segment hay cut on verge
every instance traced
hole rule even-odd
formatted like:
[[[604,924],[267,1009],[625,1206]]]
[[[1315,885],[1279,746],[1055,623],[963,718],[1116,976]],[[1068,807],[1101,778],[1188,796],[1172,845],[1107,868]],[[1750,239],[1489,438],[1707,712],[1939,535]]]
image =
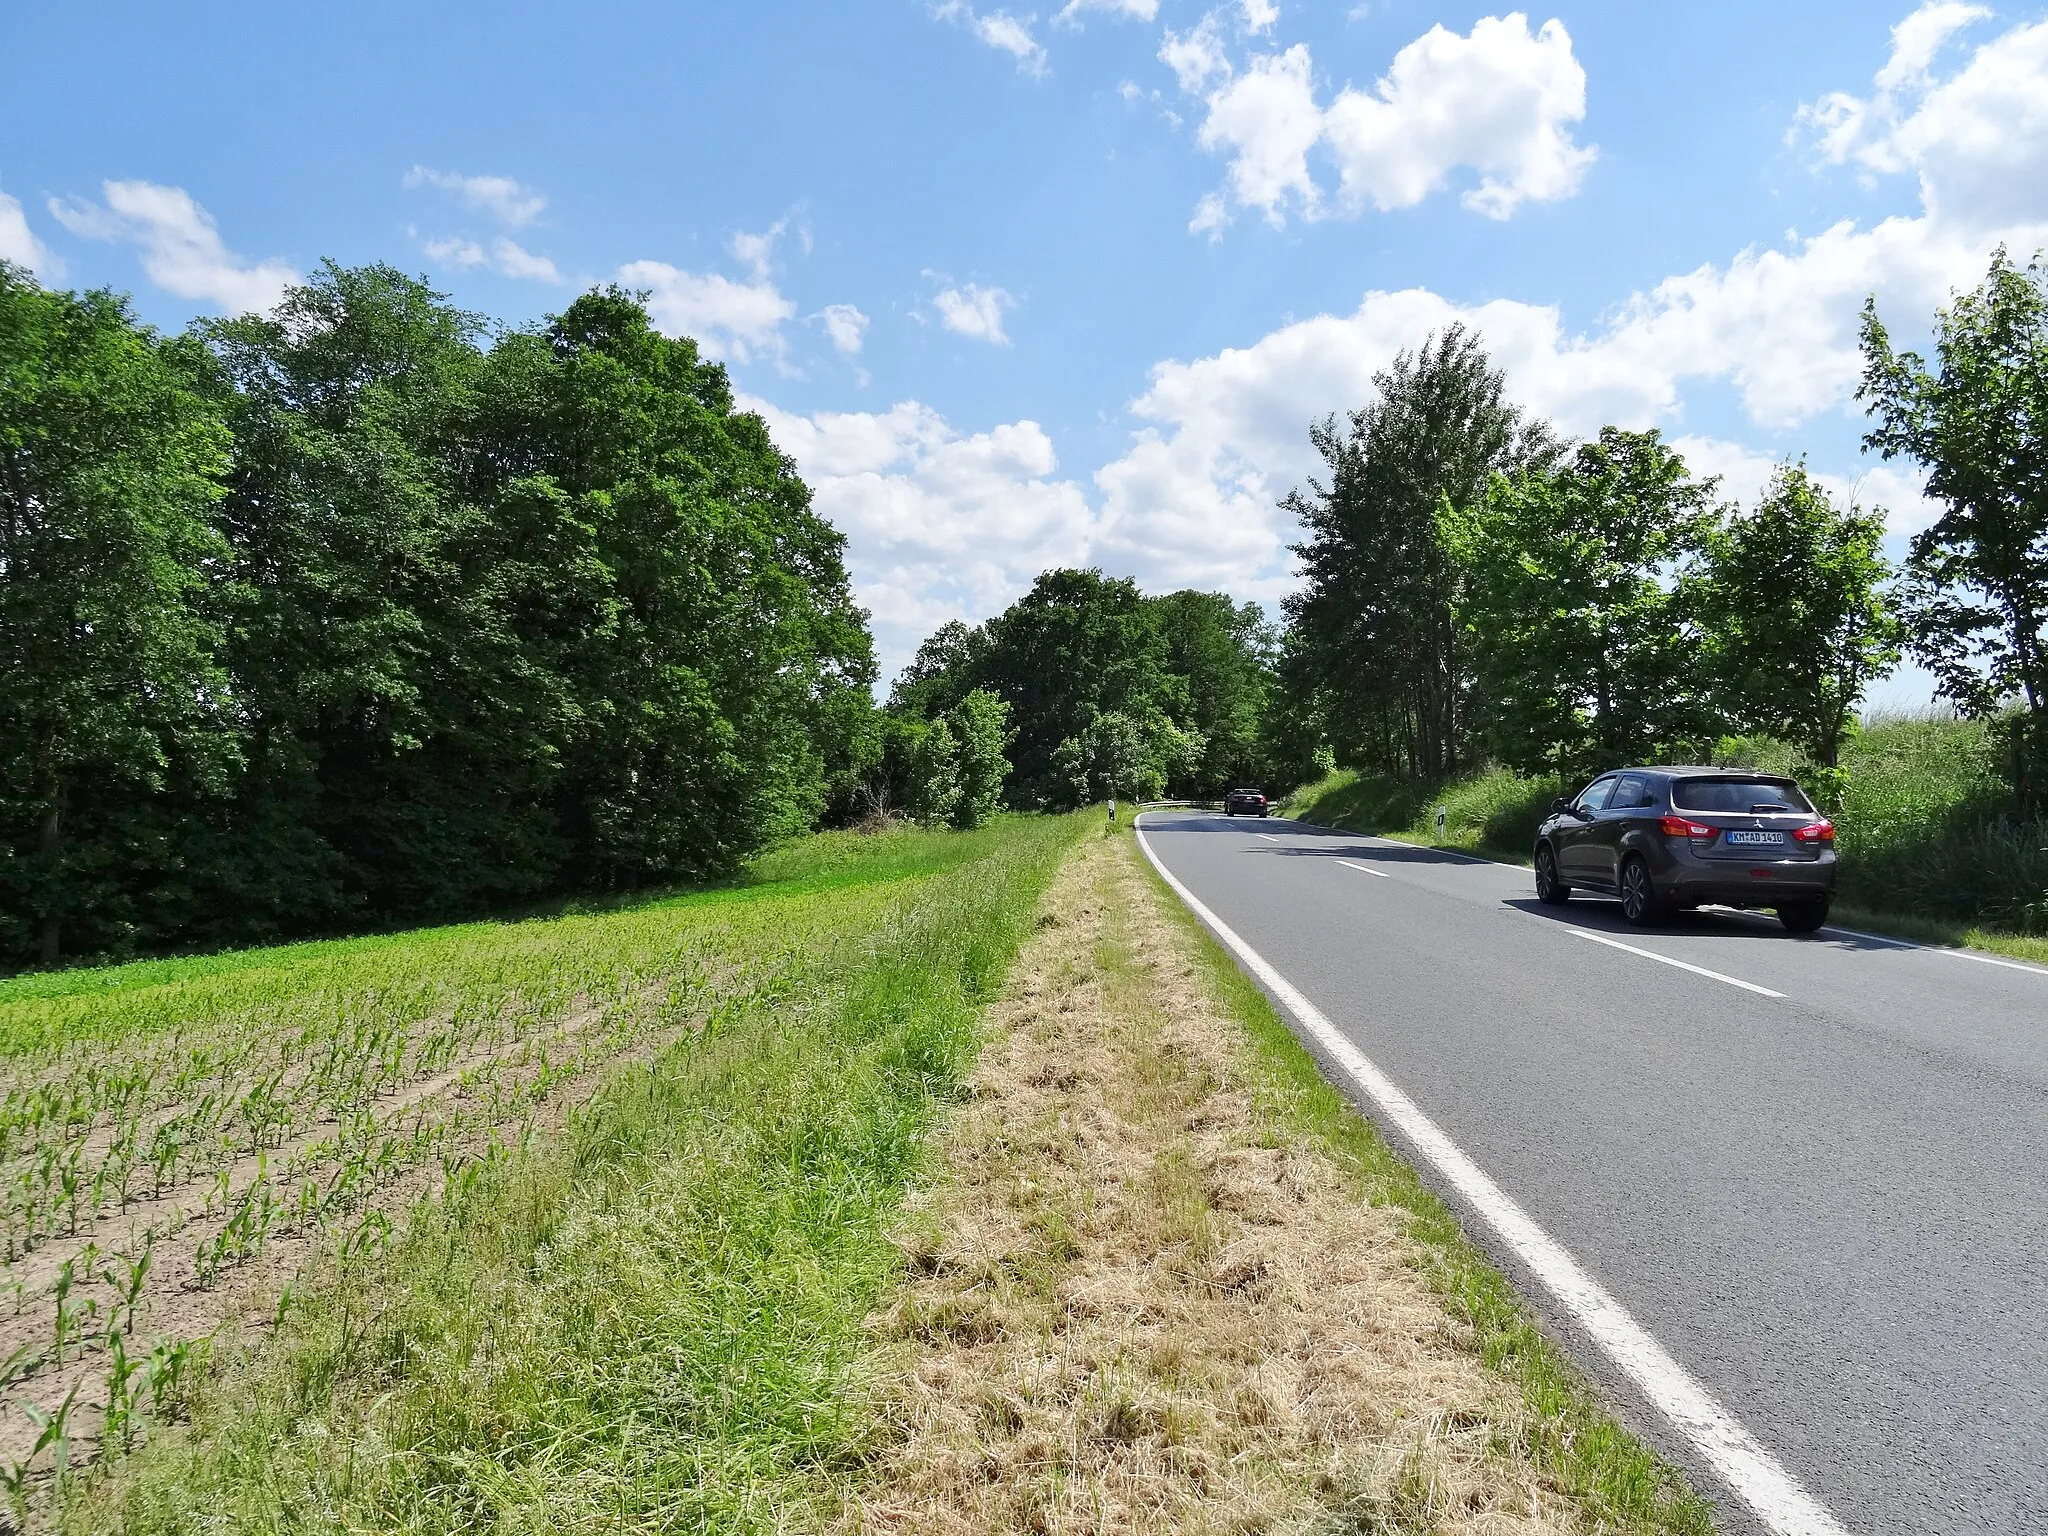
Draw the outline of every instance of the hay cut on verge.
[[[1481,1533],[1578,1532],[1598,1527],[1517,1453],[1521,1403],[1513,1388],[1480,1366],[1469,1337],[1418,1275],[1401,1213],[1361,1200],[1328,1150],[1285,1133],[1242,1032],[1209,992],[1194,937],[1168,916],[1128,837],[1093,839],[1070,857],[990,1019],[990,1041],[944,1148],[945,1173],[903,1222],[907,1277],[870,1324],[887,1442],[841,1513],[841,1529],[861,1533],[1387,1531]]]

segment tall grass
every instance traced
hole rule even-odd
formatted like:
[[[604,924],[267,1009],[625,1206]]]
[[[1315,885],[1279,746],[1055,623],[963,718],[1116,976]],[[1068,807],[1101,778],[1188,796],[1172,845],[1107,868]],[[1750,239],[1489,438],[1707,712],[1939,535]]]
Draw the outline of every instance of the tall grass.
[[[1051,872],[1082,822],[1007,818],[978,834],[818,840],[769,864],[781,880],[810,889],[803,961],[650,1063],[625,1071],[555,1138],[496,1161],[465,1188],[419,1209],[409,1230],[389,1247],[330,1266],[263,1349],[222,1346],[213,1375],[195,1390],[189,1423],[159,1437],[63,1509],[64,1530],[150,1532],[775,1530],[826,1500],[873,1430],[849,1375],[860,1320],[894,1269],[882,1228],[918,1165],[924,1132],[972,1059],[980,1007],[994,992]],[[881,891],[886,906],[835,927],[834,911],[868,905]],[[769,887],[755,898],[769,934],[780,903]]]
[[[1403,836],[1448,847],[1471,848],[1502,857],[1525,857],[1551,801],[1578,788],[1559,780],[1523,776],[1508,768],[1491,768],[1473,774],[1442,780],[1405,780],[1342,769],[1295,793],[1285,807],[1288,814],[1307,821],[1359,831]],[[1445,830],[1438,839],[1434,814],[1440,805],[1445,811]]]

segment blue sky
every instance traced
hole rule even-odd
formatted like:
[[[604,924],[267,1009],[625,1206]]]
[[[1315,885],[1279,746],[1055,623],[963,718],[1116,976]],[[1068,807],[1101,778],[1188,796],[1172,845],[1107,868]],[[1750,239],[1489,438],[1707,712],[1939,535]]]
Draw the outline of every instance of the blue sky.
[[[2039,7],[1581,4],[1533,10],[1349,0],[1087,0],[1026,6],[891,0],[856,5],[390,4],[323,7],[18,4],[9,8],[9,89],[0,99],[0,252],[63,284],[119,286],[159,325],[263,303],[322,258],[394,261],[509,322],[538,318],[596,280],[648,288],[659,321],[702,338],[801,464],[839,526],[888,671],[943,619],[994,612],[1049,563],[1097,563],[1156,588],[1214,585],[1270,602],[1289,588],[1292,529],[1273,504],[1310,469],[1308,419],[1363,403],[1375,367],[1455,319],[1480,327],[1523,403],[1579,434],[1608,421],[1661,427],[1745,497],[1780,456],[1799,453],[1909,531],[1927,516],[1911,474],[1861,459],[1854,402],[1854,318],[1867,292],[1909,334],[2004,241],[2025,255],[2048,243],[2048,30]]]

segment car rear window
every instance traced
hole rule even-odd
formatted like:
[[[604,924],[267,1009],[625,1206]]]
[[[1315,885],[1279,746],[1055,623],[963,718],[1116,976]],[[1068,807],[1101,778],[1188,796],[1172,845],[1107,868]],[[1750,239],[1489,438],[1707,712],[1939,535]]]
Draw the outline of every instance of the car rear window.
[[[1788,781],[1771,779],[1700,778],[1678,780],[1673,787],[1673,804],[1679,810],[1743,814],[1790,813],[1811,814],[1813,807],[1796,785]]]

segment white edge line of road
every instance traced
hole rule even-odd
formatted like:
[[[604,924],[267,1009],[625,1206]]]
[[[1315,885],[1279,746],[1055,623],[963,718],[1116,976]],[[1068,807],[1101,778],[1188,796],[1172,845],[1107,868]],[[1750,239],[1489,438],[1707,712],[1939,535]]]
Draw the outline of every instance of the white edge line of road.
[[[1783,999],[1785,994],[1751,982],[1665,955],[1631,945],[1604,935],[1577,928],[1569,928],[1568,932],[1581,939],[1592,941],[1704,977],[1716,980],[1768,998]]]
[[[1607,1292],[1388,1077],[1287,980],[1174,876],[1155,853],[1141,826],[1133,822],[1137,841],[1154,868],[1191,910],[1287,1010],[1322,1049],[1537,1277],[1615,1365],[1674,1426],[1769,1529],[1783,1536],[1848,1536],[1843,1526]]]

